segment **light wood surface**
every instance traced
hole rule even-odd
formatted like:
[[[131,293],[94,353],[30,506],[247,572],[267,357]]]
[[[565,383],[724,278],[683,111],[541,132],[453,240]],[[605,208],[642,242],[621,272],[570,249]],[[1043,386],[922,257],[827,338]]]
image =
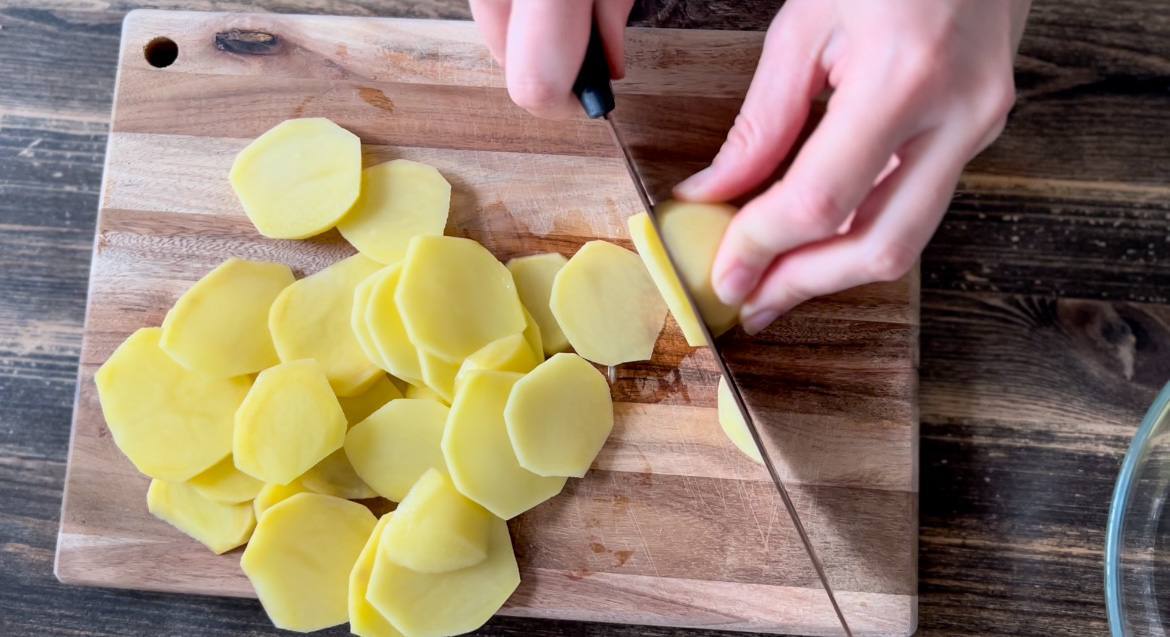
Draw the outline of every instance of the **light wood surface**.
[[[353,252],[334,232],[303,242],[265,240],[251,227],[230,192],[225,175],[235,152],[256,135],[287,117],[326,115],[363,137],[367,164],[401,156],[434,163],[454,185],[450,233],[477,238],[502,258],[550,250],[571,254],[584,241],[602,237],[626,245],[625,218],[638,209],[637,199],[604,130],[597,123],[536,121],[511,104],[472,24],[459,22],[153,12],[131,13],[125,23],[93,263],[56,566],[58,577],[69,583],[214,595],[252,595],[235,553],[217,557],[146,513],[146,482],[116,450],[100,415],[91,375],[124,337],[139,326],[156,325],[181,291],[227,256],[284,261],[304,275]],[[708,352],[687,348],[674,322],[668,321],[652,361],[621,366],[614,388],[618,421],[610,441],[586,479],[571,481],[563,494],[510,524],[524,582],[502,612],[524,616],[835,635],[837,622],[764,471],[741,456],[719,431],[714,412],[716,369]],[[754,340],[736,333],[727,350],[852,624],[859,634],[908,634],[915,626],[917,585],[917,275],[898,282],[871,286],[806,304]],[[759,33],[633,30],[629,82],[618,85],[618,121],[660,192],[711,157],[734,115],[762,39]],[[142,45],[159,35],[173,38],[181,50],[174,66],[156,70],[143,59]],[[276,35],[273,47],[241,53],[233,28]]]

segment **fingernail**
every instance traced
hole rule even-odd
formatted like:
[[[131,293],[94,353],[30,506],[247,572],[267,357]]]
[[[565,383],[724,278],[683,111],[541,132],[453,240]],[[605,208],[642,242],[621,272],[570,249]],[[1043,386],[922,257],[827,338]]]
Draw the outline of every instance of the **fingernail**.
[[[753,336],[762,331],[778,318],[780,314],[777,310],[763,309],[751,314],[743,319],[742,326],[746,333]]]
[[[733,264],[716,282],[714,287],[716,294],[724,304],[733,306],[741,303],[748,295],[754,282],[751,272],[741,264]]]
[[[714,173],[713,167],[709,166],[692,175],[678,184],[674,188],[674,193],[682,198],[686,198],[699,196],[705,185],[709,183],[710,179]]]

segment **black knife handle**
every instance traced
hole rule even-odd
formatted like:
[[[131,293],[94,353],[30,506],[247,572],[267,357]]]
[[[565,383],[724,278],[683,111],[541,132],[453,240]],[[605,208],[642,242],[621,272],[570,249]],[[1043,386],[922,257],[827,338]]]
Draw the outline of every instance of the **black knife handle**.
[[[596,21],[592,27],[584,61],[573,86],[573,90],[588,117],[594,119],[605,116],[615,108],[615,100],[611,82],[611,76],[603,42]]]

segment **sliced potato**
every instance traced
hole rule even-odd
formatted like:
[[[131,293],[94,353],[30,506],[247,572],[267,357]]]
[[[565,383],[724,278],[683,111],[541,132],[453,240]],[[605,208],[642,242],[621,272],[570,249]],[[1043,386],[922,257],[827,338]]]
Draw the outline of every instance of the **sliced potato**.
[[[523,332],[526,327],[522,309],[510,272],[485,248],[474,240],[452,237],[420,236],[412,239],[403,266],[401,278],[394,298],[410,340],[417,348],[456,365],[484,345],[500,337]]]
[[[516,589],[520,581],[518,568],[507,527],[503,520],[491,518],[487,558],[471,567],[440,574],[420,573],[396,564],[380,549],[375,559],[366,598],[379,612],[404,634],[413,637],[441,637],[472,632],[486,623]]]
[[[227,503],[208,499],[190,486],[182,483],[171,483],[155,479],[151,481],[147,496],[148,509],[150,513],[203,544],[217,554],[222,554],[247,542],[253,531],[256,521],[251,503]]]
[[[686,203],[667,201],[656,208],[663,237],[672,248],[680,274],[693,294],[699,310],[715,337],[734,326],[738,318],[739,307],[725,305],[715,294],[711,278],[711,269],[722,238],[735,213],[735,208],[725,204]],[[662,242],[646,212],[628,218],[630,235],[653,280],[688,342],[693,348],[707,345],[700,326],[685,297],[678,277],[674,273]]]
[[[269,483],[288,484],[343,445],[346,429],[345,416],[320,366],[314,359],[281,363],[260,373],[236,414],[232,450],[236,466],[247,474]]]
[[[516,383],[509,396],[504,413],[509,439],[520,465],[525,469],[542,476],[583,477],[603,446],[613,427],[614,415],[610,389],[605,377],[584,359],[575,354],[559,353],[542,363]]]
[[[532,370],[540,362],[523,334],[514,334],[489,343],[467,358],[460,367],[454,383],[456,387],[475,370],[500,371],[526,373]]]
[[[380,550],[393,562],[420,573],[443,573],[472,566],[484,560],[487,554],[490,525],[493,516],[485,509],[459,493],[444,472],[431,468],[419,478],[396,509],[394,518],[385,529]]]
[[[351,427],[362,421],[379,408],[391,400],[402,398],[402,394],[390,378],[382,374],[371,387],[361,394],[349,397],[339,397],[338,401],[346,417],[348,426]]]
[[[460,368],[460,365],[450,363],[426,351],[419,351],[419,360],[424,382],[428,387],[438,394],[444,403],[449,404],[453,398],[455,382],[455,378]]]
[[[403,637],[401,633],[367,601],[366,596],[378,549],[385,526],[392,518],[393,512],[384,515],[379,519],[357,559],[350,573],[348,583],[348,613],[351,633],[360,637]]]
[[[247,215],[260,233],[267,237],[281,239],[300,239],[321,233],[333,227],[357,200],[361,185],[361,146],[358,137],[325,118],[304,118],[284,121],[254,140],[236,156],[228,178]]]
[[[153,478],[174,482],[183,482],[208,469],[229,455],[232,448],[233,416],[248,391],[251,382],[247,377],[219,378],[187,370],[168,356],[159,346],[162,330],[158,328],[142,328],[135,332],[115,350],[96,373],[94,378],[104,416],[115,443],[139,471]]]
[[[380,272],[372,285],[366,310],[365,321],[370,339],[386,370],[413,385],[423,385],[419,353],[415,346],[410,340],[395,302],[395,295],[401,281],[401,266],[389,266]]]
[[[737,406],[725,379],[721,375],[717,388],[717,416],[721,427],[726,435],[735,445],[742,452],[756,463],[763,464],[763,459]]]
[[[339,498],[311,493],[300,493],[285,500],[268,509],[260,519],[240,562],[242,569],[251,582],[267,614],[277,628],[302,632],[318,630],[346,622],[348,618],[347,587],[350,573],[376,524],[376,518],[365,506]]]
[[[375,286],[387,272],[387,267],[375,272],[364,279],[354,288],[354,298],[351,310],[350,324],[356,340],[369,361],[376,366],[388,371],[389,366],[374,343],[369,328],[366,318],[368,310],[370,297]]]
[[[299,480],[295,480],[287,485],[283,485],[272,483],[265,484],[261,489],[253,501],[253,507],[258,520],[266,511],[280,502],[299,493],[304,493],[308,491]]]
[[[566,258],[558,253],[546,253],[514,258],[508,261],[507,266],[513,276],[520,299],[537,323],[543,340],[544,355],[550,355],[568,350],[569,344],[549,306],[553,282],[556,275],[567,262]]]
[[[449,407],[450,403],[433,390],[424,385],[418,386],[412,385],[408,385],[404,394],[407,399],[426,399],[433,400]]]
[[[466,496],[506,521],[558,494],[566,482],[565,477],[543,477],[526,470],[519,464],[511,444],[504,419],[504,409],[513,385],[521,378],[521,374],[495,371],[478,371],[469,375],[461,384],[450,412],[442,439],[442,449],[447,468],[457,489]]]
[[[613,366],[625,362],[650,359],[659,333],[663,325],[667,309],[644,265],[636,254],[611,243],[599,240],[586,243],[556,275],[550,298],[550,308],[567,339],[579,355],[598,364]]]
[[[538,362],[544,360],[545,356],[543,344],[543,337],[539,326],[530,312],[522,305],[526,326],[523,335]]]
[[[338,449],[327,456],[303,474],[299,480],[309,491],[349,499],[365,499],[377,497],[377,493],[372,490],[357,474],[350,463],[343,449]]]
[[[234,504],[250,501],[255,498],[265,484],[235,467],[233,458],[229,456],[210,468],[187,481],[187,484],[204,497],[212,500]]]
[[[346,396],[360,394],[376,381],[382,372],[364,354],[350,325],[354,288],[365,278],[381,267],[378,263],[360,255],[354,255],[294,283],[283,290],[270,309],[269,324],[276,350],[282,362],[313,358],[320,363],[337,395]]]
[[[341,235],[363,254],[384,264],[396,263],[404,257],[410,238],[421,235],[442,235],[447,221],[451,196],[451,186],[435,168],[425,164],[403,159],[397,159],[367,168],[362,172],[361,193],[353,206],[337,225]]]
[[[430,468],[446,470],[440,446],[449,409],[436,401],[425,399],[402,399],[389,402],[350,430],[345,439],[345,453],[359,477],[379,494],[396,502],[401,501],[418,478]]]
[[[228,377],[258,372],[279,362],[269,331],[267,321],[270,306],[279,293],[296,279],[285,264],[247,261],[230,258],[198,281],[180,297],[163,321],[160,347],[186,368],[215,376]]]

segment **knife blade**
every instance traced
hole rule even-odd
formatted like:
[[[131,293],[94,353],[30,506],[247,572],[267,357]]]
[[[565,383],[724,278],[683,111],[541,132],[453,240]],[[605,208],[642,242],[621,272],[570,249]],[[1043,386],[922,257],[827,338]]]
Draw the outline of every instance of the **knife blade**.
[[[573,86],[573,90],[588,117],[604,121],[615,144],[621,152],[625,166],[641,202],[664,249],[670,269],[679,282],[687,306],[696,318],[705,340],[725,380],[739,412],[743,419],[777,491],[829,600],[846,637],[852,637],[852,632],[834,593],[823,564],[814,547],[791,497],[774,464],[728,363],[700,312],[692,292],[685,283],[672,250],[663,237],[652,197],[629,149],[614,122],[612,112],[616,106],[608,63],[598,28],[594,22],[587,47],[585,59]]]

